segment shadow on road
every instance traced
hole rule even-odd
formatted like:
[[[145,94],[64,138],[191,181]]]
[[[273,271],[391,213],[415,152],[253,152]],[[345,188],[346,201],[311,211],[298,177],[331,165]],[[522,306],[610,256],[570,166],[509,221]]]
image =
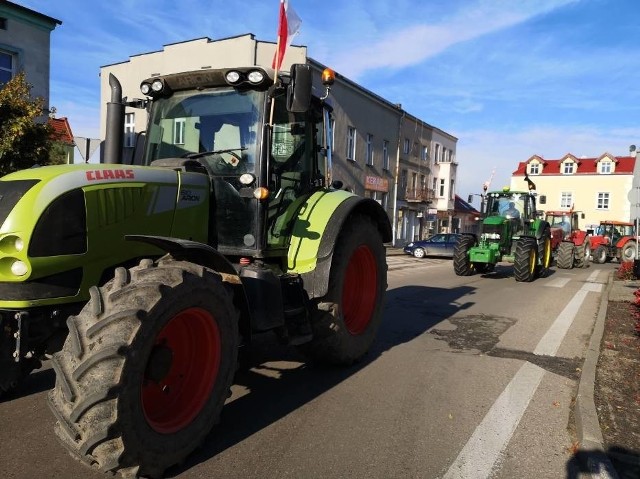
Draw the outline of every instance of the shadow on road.
[[[579,479],[581,473],[585,473],[605,479],[635,479],[640,478],[640,453],[622,447],[612,446],[605,452],[601,450],[581,450],[576,452],[567,463],[566,472],[566,479]]]
[[[334,368],[317,366],[305,363],[305,359],[296,349],[280,346],[272,336],[258,339],[251,348],[250,357],[251,366],[238,372],[233,385],[242,387],[249,392],[224,406],[221,423],[212,432],[205,443],[180,466],[173,467],[165,472],[166,477],[174,477],[200,463],[208,460],[303,406],[369,365],[387,351],[410,341],[459,311],[468,308],[471,303],[459,302],[473,293],[475,288],[463,287],[450,289],[416,286],[407,286],[387,291],[384,315],[377,339],[369,353],[359,363],[347,368]]]

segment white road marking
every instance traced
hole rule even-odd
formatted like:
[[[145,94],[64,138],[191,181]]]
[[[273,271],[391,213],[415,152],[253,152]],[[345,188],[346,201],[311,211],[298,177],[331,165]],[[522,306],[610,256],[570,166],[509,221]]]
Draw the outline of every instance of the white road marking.
[[[571,281],[571,278],[558,278],[551,281],[550,281],[543,286],[549,287],[553,287],[560,288],[564,287],[567,283]]]
[[[503,453],[518,425],[546,370],[530,363],[525,362],[495,402],[474,432],[442,479],[470,479],[490,477],[493,469],[499,462]],[[556,319],[534,350],[535,354],[555,355],[560,345],[588,292],[601,290],[603,284],[594,284],[599,271],[594,271]]]

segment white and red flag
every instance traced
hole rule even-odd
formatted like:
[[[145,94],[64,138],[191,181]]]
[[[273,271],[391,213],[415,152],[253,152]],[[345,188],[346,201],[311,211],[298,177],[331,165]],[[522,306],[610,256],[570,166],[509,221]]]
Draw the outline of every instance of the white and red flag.
[[[272,69],[279,70],[282,64],[286,49],[291,43],[294,36],[298,34],[302,22],[294,10],[289,4],[289,0],[280,0],[279,20],[277,44],[272,64]]]

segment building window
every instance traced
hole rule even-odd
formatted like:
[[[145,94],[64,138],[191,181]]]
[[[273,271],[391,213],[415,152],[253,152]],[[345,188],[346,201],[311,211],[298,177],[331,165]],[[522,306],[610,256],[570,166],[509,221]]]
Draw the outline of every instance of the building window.
[[[383,169],[388,170],[389,170],[389,141],[384,139],[383,144]]]
[[[570,161],[571,162],[565,162],[563,168],[563,174],[573,174],[574,172],[574,163]]]
[[[445,193],[445,179],[440,179],[439,194],[440,197],[444,197]]]
[[[356,133],[356,128],[349,126],[347,132],[347,145],[346,158],[349,160],[355,161],[355,155]]]
[[[406,191],[407,188],[408,172],[406,169],[401,170],[400,187],[401,191]]]
[[[454,180],[450,180],[450,197],[451,199],[455,199],[454,188]]]
[[[366,164],[369,166],[373,166],[374,151],[373,148],[373,135],[371,134],[367,134],[366,139],[367,144],[366,145]]]
[[[388,206],[388,193],[386,192],[382,192],[381,195],[381,206],[386,210]]]
[[[609,193],[601,192],[600,191],[597,195],[597,202],[596,209],[599,210],[608,210],[609,208]]]
[[[0,30],[7,30],[7,18],[1,17],[0,18]]]
[[[541,166],[537,163],[533,163],[529,165],[529,174],[536,175],[540,174],[539,173],[539,166]]]
[[[428,161],[428,150],[427,146],[422,146],[421,149],[421,160],[426,161]]]
[[[437,185],[437,179],[435,176],[433,179],[432,186],[432,188],[435,192]]]
[[[442,150],[442,162],[447,162],[447,148],[443,147]]]
[[[435,150],[434,161],[437,163],[441,162],[440,161],[440,146],[439,144],[435,144]]]
[[[560,208],[570,208],[572,205],[573,200],[572,199],[572,193],[570,192],[562,192],[561,195]]]
[[[4,84],[13,78],[15,71],[15,56],[5,51],[0,50],[0,84]]]
[[[183,145],[185,142],[184,136],[185,134],[185,128],[186,118],[175,118],[174,121],[174,138],[173,142],[177,145]]]
[[[603,174],[608,174],[612,173],[612,162],[609,160],[604,160],[600,162],[600,173]]]
[[[135,113],[125,113],[124,136],[124,147],[135,147]]]
[[[409,154],[410,150],[410,140],[407,138],[404,139],[403,149],[403,153],[405,154]]]

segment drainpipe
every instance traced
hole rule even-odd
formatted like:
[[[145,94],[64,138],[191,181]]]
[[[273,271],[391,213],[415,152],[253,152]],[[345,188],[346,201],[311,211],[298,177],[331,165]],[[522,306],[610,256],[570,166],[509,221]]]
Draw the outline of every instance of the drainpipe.
[[[398,190],[399,173],[400,155],[401,131],[403,122],[406,112],[402,109],[402,114],[399,119],[398,130],[397,148],[396,157],[396,161],[394,177],[394,194],[393,203],[392,244],[395,248],[396,244],[397,234],[397,212]],[[401,104],[397,104],[398,108],[401,108]]]

